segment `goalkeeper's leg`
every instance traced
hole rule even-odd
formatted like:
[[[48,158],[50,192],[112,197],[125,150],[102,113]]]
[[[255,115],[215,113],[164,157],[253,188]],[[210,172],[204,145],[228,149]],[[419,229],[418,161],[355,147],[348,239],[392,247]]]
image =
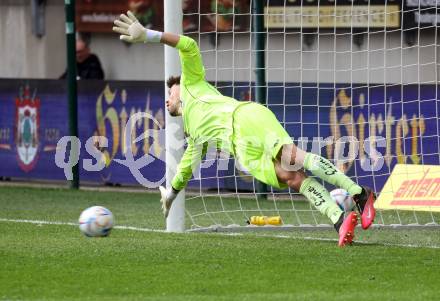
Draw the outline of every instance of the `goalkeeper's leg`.
[[[351,243],[354,237],[354,230],[357,223],[357,213],[351,212],[344,221],[344,214],[335,201],[333,201],[327,189],[314,179],[307,177],[303,170],[293,171],[286,171],[281,165],[280,161],[276,160],[274,164],[276,174],[279,181],[286,184],[292,189],[301,193],[310,201],[312,205],[322,213],[330,218],[336,230],[339,234],[339,245],[343,246],[348,243]]]
[[[282,168],[288,170],[293,168],[297,170],[298,166],[303,167],[308,170],[314,175],[327,182],[341,188],[345,189],[354,199],[361,215],[362,227],[365,229],[369,228],[373,221],[375,216],[374,202],[375,196],[371,189],[362,187],[353,181],[338,169],[328,160],[319,155],[311,153],[308,153],[298,148],[293,144],[283,145],[281,154],[278,155]]]
[[[326,188],[313,178],[307,177],[303,170],[289,172],[284,170],[278,162],[274,162],[275,166],[275,171],[280,182],[284,183],[294,190],[301,193],[310,201],[312,205],[331,220],[333,224],[336,224],[339,220],[343,212],[337,204],[332,200],[330,195]]]

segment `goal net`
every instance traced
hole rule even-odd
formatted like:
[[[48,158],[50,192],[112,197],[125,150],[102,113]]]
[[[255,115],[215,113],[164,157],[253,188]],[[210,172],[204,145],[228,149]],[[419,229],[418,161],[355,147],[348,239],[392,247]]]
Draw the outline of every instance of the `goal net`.
[[[183,32],[191,36],[199,43],[205,66],[207,78],[224,94],[239,100],[256,100],[257,93],[263,93],[263,99],[300,148],[320,154],[329,159],[355,181],[373,188],[376,193],[380,193],[396,164],[427,166],[440,164],[439,146],[440,142],[439,130],[438,57],[437,25],[440,19],[435,1],[392,0],[344,1],[224,0],[201,1],[183,0]],[[292,190],[262,189],[257,181],[238,166],[232,157],[211,149],[189,183],[186,198],[186,229],[257,228],[244,226],[251,216],[281,216],[284,224],[290,227],[315,227],[330,224],[329,219],[318,212],[300,195]],[[440,206],[435,200],[423,207],[407,206],[405,210],[378,210],[376,225],[430,225],[440,222],[439,214],[434,212]],[[411,167],[405,167],[399,177],[413,180]],[[257,62],[260,53],[264,56],[264,68]],[[262,20],[262,29],[257,32],[255,23]],[[430,178],[440,177],[434,168]],[[390,187],[388,192],[397,193],[398,187]],[[265,50],[257,48],[260,41]],[[325,184],[330,191],[336,187]]]

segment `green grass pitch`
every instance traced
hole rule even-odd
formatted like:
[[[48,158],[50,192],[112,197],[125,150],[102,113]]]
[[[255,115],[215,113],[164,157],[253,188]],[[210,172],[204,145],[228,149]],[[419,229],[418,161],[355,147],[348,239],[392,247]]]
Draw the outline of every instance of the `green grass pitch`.
[[[161,229],[165,226],[156,194],[115,192],[73,191],[58,189],[38,189],[15,187],[0,187],[0,300],[253,300],[440,300],[440,230],[411,230],[399,231],[385,230],[357,231],[358,241],[365,242],[341,249],[336,246],[335,231],[267,233],[250,233],[239,235],[231,235],[192,233],[177,234],[121,229],[114,229],[110,237],[94,239],[83,236],[76,226],[61,224],[32,224],[17,221],[28,220],[76,223],[81,211],[91,205],[107,206],[114,214],[117,225]]]

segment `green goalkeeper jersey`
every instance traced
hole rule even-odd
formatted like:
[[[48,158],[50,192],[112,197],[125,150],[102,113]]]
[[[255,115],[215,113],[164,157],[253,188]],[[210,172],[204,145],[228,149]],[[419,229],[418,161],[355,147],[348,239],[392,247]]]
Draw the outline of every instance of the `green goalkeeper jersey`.
[[[191,177],[193,168],[199,163],[205,151],[208,143],[224,150],[232,152],[231,148],[233,113],[236,109],[242,103],[232,98],[224,96],[214,87],[205,80],[205,72],[200,52],[197,43],[191,38],[181,35],[178,43],[176,47],[179,51],[182,70],[180,84],[180,93],[183,109],[182,115],[184,124],[184,129],[185,133],[188,137],[188,146],[177,168],[176,174],[172,181],[173,188],[180,190],[184,188]]]

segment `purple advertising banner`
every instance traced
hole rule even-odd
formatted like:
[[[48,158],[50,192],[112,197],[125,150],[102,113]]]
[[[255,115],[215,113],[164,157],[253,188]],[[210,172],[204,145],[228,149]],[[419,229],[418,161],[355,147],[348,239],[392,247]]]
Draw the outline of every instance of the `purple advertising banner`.
[[[400,85],[304,84],[290,83],[285,85],[271,84],[268,88],[268,105],[300,147],[334,160],[336,165],[362,184],[369,185],[380,191],[395,163],[439,165],[439,113],[438,87],[434,85]],[[79,81],[78,102],[78,120],[80,147],[80,178],[82,183],[134,185],[140,184],[127,166],[119,162],[127,156],[127,140],[131,145],[133,159],[148,158],[148,164],[138,170],[143,178],[158,185],[162,183],[165,175],[164,150],[164,82],[108,81]],[[66,180],[64,170],[54,163],[58,140],[68,135],[68,117],[65,81],[48,80],[3,79],[0,82],[0,177],[27,179]],[[204,161],[201,173],[188,184],[193,187],[206,189],[253,190],[254,184],[252,178],[234,168],[234,161],[229,159],[217,160],[215,155]],[[249,100],[252,93],[246,84],[235,85],[235,90],[230,84],[224,83],[221,93],[243,100]],[[86,171],[83,161],[88,160],[94,165],[98,161],[85,149],[88,141],[102,152],[100,159],[104,165],[99,171]],[[138,112],[147,114],[149,118],[142,118],[135,122],[131,135],[124,132],[129,118]],[[97,143],[95,136],[105,136],[109,142],[105,147]],[[135,143],[130,143],[144,132],[148,138]],[[379,153],[375,154],[370,151],[371,146],[376,147]],[[349,135],[355,140],[345,140]]]
[[[25,179],[39,179],[64,180],[63,170],[56,167],[54,159],[57,142],[63,136],[68,135],[67,103],[66,89],[64,81],[1,79],[0,84],[0,159],[1,163],[0,176]]]
[[[91,136],[105,136],[108,140],[108,146],[100,149],[104,153],[105,166],[102,170],[95,172],[86,171],[83,165],[80,166],[80,180],[102,183],[123,184],[138,184],[127,166],[117,163],[116,159],[125,159],[127,152],[127,143],[144,133],[150,136],[137,143],[131,143],[131,152],[135,160],[146,155],[153,155],[152,162],[140,170],[142,174],[147,180],[161,184],[165,174],[164,153],[164,147],[165,143],[163,133],[159,136],[159,130],[164,129],[164,89],[163,82],[138,82],[134,81],[126,82],[122,81],[110,82],[97,81],[95,82],[86,81],[80,82],[78,94],[78,124],[80,141],[84,144]],[[127,137],[125,130],[127,122],[132,115],[139,112],[147,113],[152,118],[141,118],[133,126],[131,137]],[[83,148],[80,157],[80,163],[85,159],[92,158]]]
[[[348,175],[353,177],[361,184],[373,187],[379,192],[396,163],[439,165],[439,136],[440,122],[438,116],[440,109],[438,85],[411,85],[389,84],[366,85],[354,84],[287,84],[287,86],[279,86],[269,87],[269,107],[284,122],[284,126],[300,147],[315,152],[333,160],[336,165]],[[371,151],[371,145],[378,150],[377,154]],[[313,139],[322,140],[313,144]],[[298,141],[301,136],[306,138]],[[350,141],[347,137],[353,137]]]
[[[130,184],[137,184],[127,167],[115,163],[114,158],[123,158],[125,153],[125,125],[130,116],[138,112],[147,112],[158,121],[158,125],[147,118],[138,121],[132,134],[136,137],[145,131],[154,130],[164,126],[164,90],[162,82],[128,82],[80,81],[78,89],[78,117],[79,139],[81,143],[79,163],[81,181],[88,182]],[[55,161],[56,145],[60,138],[68,135],[68,113],[65,81],[55,80],[12,80],[2,79],[0,83],[0,160],[4,163],[0,171],[0,176],[27,179],[40,179],[65,180],[64,170],[56,166]],[[108,138],[108,146],[100,149],[104,153],[105,166],[101,171],[89,172],[83,168],[83,159],[93,159],[85,149],[86,140],[94,136],[104,136]],[[164,143],[157,137],[151,137],[132,146],[133,158],[139,158],[152,149],[158,159],[163,151]],[[161,160],[155,160],[141,172],[155,182],[163,177],[165,166]]]

